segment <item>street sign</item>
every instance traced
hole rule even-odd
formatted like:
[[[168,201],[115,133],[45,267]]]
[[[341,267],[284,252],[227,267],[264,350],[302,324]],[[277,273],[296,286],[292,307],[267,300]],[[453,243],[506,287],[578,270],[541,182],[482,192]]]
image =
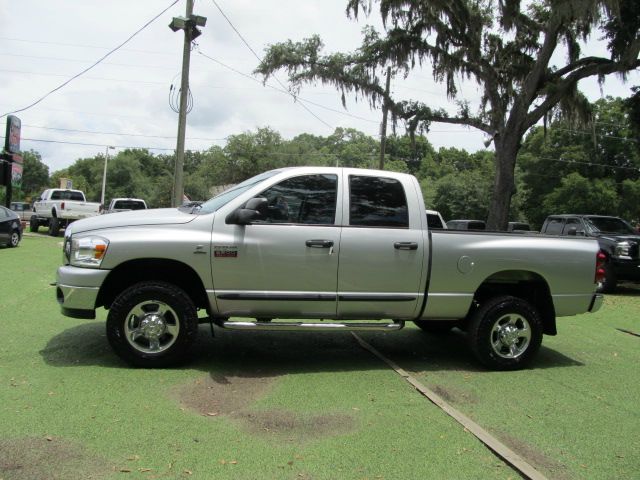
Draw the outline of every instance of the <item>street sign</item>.
[[[18,153],[20,150],[21,120],[18,117],[11,115],[7,117],[6,129],[5,142],[5,146],[4,148],[7,153]]]
[[[11,183],[13,187],[17,188],[21,187],[23,172],[23,160],[22,156],[13,154],[13,161],[11,165]]]

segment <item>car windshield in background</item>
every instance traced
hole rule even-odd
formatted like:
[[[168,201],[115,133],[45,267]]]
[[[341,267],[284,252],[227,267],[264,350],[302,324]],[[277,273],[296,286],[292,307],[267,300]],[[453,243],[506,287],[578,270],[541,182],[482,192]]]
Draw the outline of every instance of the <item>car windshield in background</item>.
[[[119,201],[115,202],[114,209],[132,210],[145,209],[145,204],[143,203],[144,202],[123,200],[124,201]]]
[[[81,192],[69,191],[62,191],[54,191],[51,196],[51,200],[67,200],[84,202],[85,198]]]
[[[202,214],[206,214],[214,212],[249,189],[253,186],[275,175],[281,171],[279,170],[272,170],[253,177],[214,197],[201,205],[199,209],[194,209],[192,213]]]
[[[621,219],[610,217],[587,217],[586,220],[595,231],[597,233],[631,234],[636,233],[631,226]]]

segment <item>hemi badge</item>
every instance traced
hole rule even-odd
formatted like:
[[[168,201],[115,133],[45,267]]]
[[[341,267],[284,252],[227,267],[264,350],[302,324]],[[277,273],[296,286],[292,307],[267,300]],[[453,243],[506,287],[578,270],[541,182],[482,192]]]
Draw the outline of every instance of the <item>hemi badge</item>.
[[[237,246],[214,246],[214,258],[237,258],[238,254]]]

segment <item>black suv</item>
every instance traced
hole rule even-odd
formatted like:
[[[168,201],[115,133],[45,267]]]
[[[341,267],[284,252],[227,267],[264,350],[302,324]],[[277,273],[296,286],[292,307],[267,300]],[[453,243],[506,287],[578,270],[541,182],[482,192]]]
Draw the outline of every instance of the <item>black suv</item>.
[[[594,215],[553,215],[546,218],[540,233],[551,235],[564,235],[594,237],[598,240],[601,249],[607,256],[605,266],[605,280],[601,286],[601,291],[610,292],[614,290],[619,280],[640,282],[640,233],[625,221],[617,217]]]

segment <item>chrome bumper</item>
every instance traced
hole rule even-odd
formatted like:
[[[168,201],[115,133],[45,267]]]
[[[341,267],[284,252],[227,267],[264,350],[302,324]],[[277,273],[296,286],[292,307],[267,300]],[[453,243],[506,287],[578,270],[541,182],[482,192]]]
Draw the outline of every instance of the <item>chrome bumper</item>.
[[[100,288],[109,271],[73,267],[71,266],[62,266],[57,270],[56,293],[57,300],[60,305],[63,314],[75,318],[95,318],[95,307]]]

